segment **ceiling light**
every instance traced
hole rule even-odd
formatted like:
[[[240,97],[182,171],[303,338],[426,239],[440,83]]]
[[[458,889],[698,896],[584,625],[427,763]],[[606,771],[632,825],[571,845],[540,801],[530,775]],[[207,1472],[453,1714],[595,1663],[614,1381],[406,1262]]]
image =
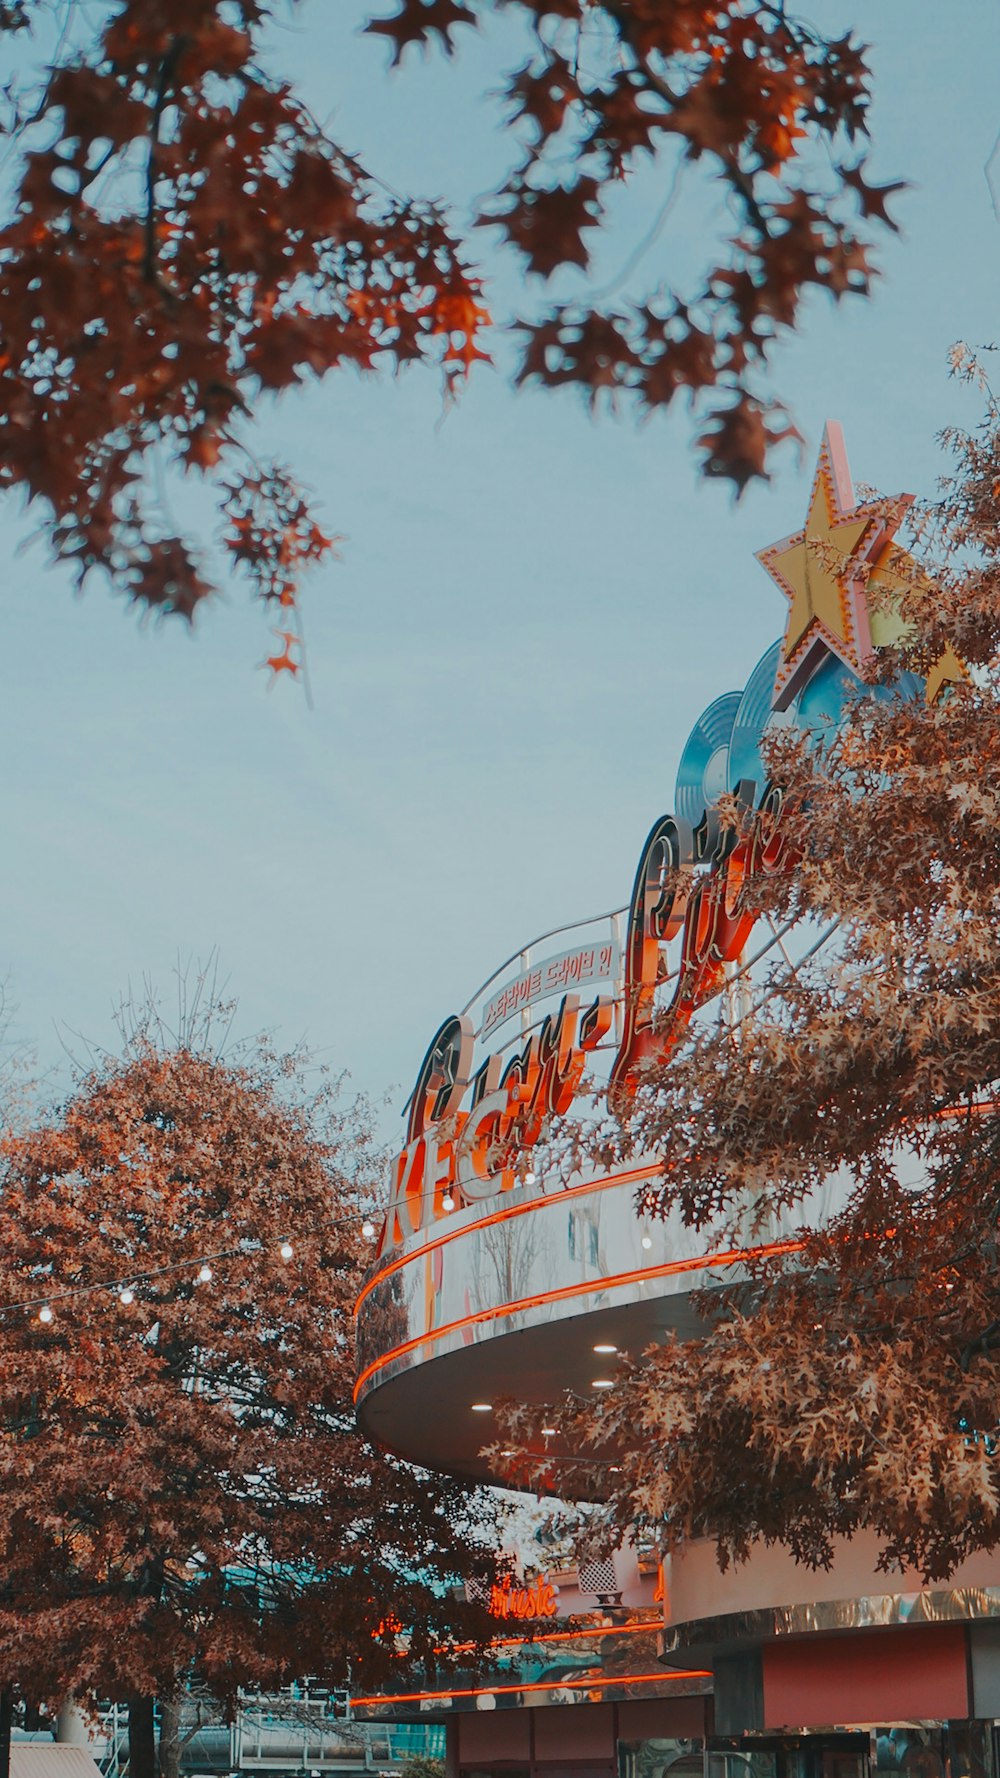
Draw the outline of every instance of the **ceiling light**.
[[[550,1426],[543,1426],[541,1430],[542,1436],[553,1436],[556,1432],[557,1428]]]
[[[592,1381],[592,1387],[596,1389],[609,1389],[613,1387],[614,1383],[612,1379],[599,1378]]]
[[[473,1402],[471,1406],[472,1411],[479,1413],[486,1413],[492,1411],[492,1403],[478,1402]]]
[[[599,1343],[594,1345],[593,1350],[596,1354],[607,1355],[611,1355],[616,1354],[618,1350],[617,1346],[611,1343]]]

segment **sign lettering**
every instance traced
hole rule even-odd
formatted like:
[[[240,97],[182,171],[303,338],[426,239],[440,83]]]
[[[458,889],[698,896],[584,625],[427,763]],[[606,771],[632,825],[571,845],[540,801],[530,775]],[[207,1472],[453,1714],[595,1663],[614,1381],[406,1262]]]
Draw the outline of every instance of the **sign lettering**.
[[[480,1036],[486,1037],[513,1016],[539,999],[593,980],[615,979],[618,971],[618,949],[612,940],[606,940],[562,953],[528,969],[497,992],[484,1006]]]
[[[492,1616],[502,1619],[514,1618],[519,1619],[550,1618],[556,1615],[557,1605],[554,1589],[544,1576],[530,1586],[513,1586],[508,1578],[502,1584],[491,1588],[489,1611]]]
[[[768,783],[750,818],[724,828],[713,810],[695,828],[673,815],[662,816],[651,830],[641,854],[631,900],[624,958],[624,1006],[621,1038],[608,1083],[608,1105],[622,1109],[651,1069],[666,1060],[697,1010],[725,981],[725,966],[740,958],[757,918],[752,889],[761,876],[788,868],[794,859],[781,787]],[[507,1192],[517,1184],[516,1157],[541,1140],[551,1119],[566,1114],[579,1090],[587,1059],[608,1037],[613,1025],[613,1000],[600,996],[582,1012],[577,994],[565,993],[559,1006],[507,1061],[493,1053],[471,1074],[474,1032],[467,1016],[452,1016],[441,1025],[425,1055],[410,1104],[406,1144],[393,1167],[390,1201],[379,1254],[441,1217],[446,1194],[461,1208]],[[614,946],[578,948],[525,973],[495,995],[484,1010],[483,1031],[495,1028],[535,997],[551,991],[548,982],[614,971]],[[665,944],[680,939],[680,958],[672,997],[665,1007],[655,1000],[666,976]],[[756,786],[741,780],[736,801],[747,809]]]

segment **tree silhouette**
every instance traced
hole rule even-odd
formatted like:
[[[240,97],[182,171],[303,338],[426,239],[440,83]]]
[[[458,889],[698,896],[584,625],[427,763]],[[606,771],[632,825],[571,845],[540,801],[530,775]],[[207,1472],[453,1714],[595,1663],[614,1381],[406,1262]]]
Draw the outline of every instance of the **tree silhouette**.
[[[354,1421],[352,1306],[368,1249],[360,1228],[373,1150],[364,1108],[341,1106],[330,1086],[310,1087],[303,1058],[281,1057],[260,1043],[231,1058],[156,1043],[148,1028],[133,1035],[122,1057],[102,1059],[53,1119],[4,1142],[0,1256],[0,1543],[5,1561],[0,1621],[0,1680],[29,1698],[129,1698],[135,1778],[153,1773],[153,1698],[172,1700],[189,1680],[229,1705],[241,1685],[275,1686],[306,1675],[370,1686],[410,1670],[434,1673],[450,1634],[482,1635],[486,1617],[450,1596],[456,1578],[492,1570],[483,1532],[491,1509],[469,1490],[392,1462],[363,1441]]]
[[[140,607],[191,617],[215,584],[203,547],[178,530],[157,490],[164,467],[204,477],[219,501],[224,555],[278,619],[271,671],[295,676],[303,667],[296,601],[301,575],[334,547],[288,468],[256,454],[251,425],[266,398],[336,369],[391,370],[421,360],[441,364],[452,387],[483,357],[481,282],[441,206],[391,193],[325,130],[265,58],[267,9],[255,0],[125,0],[112,8],[73,12],[68,28],[4,89],[0,122],[10,141],[12,192],[0,242],[0,484],[34,504],[54,554],[80,583],[95,570]],[[614,300],[557,301],[524,327],[519,379],[580,387],[593,399],[630,395],[643,413],[701,396],[699,445],[706,471],[743,487],[794,428],[769,397],[765,374],[773,340],[796,324],[803,295],[814,285],[839,298],[870,290],[872,239],[891,223],[885,200],[897,187],[872,184],[855,144],[867,134],[868,68],[854,39],[827,40],[777,5],[628,0],[523,0],[530,59],[509,77],[505,100],[523,152],[483,214],[540,277],[589,264],[588,238],[601,226],[616,187],[650,158],[664,172],[667,191],[688,162],[701,162],[724,181],[733,207],[718,259],[687,291],[651,290]],[[399,58],[409,45],[435,40],[451,51],[453,30],[490,12],[483,0],[405,0],[394,15],[369,22]],[[0,32],[19,37],[52,22],[45,0],[0,6]]]

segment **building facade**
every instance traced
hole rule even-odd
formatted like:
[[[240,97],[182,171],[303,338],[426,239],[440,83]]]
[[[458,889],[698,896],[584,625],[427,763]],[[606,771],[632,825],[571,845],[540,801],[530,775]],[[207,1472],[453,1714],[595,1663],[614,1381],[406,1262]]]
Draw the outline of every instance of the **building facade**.
[[[629,901],[595,919],[555,928],[509,959],[432,1038],[406,1109],[407,1126],[373,1263],[358,1304],[357,1413],[366,1432],[389,1449],[431,1468],[490,1481],[495,1403],[506,1398],[537,1404],[614,1386],[617,1355],[668,1337],[697,1338],[702,1325],[695,1294],[736,1279],[751,1244],[781,1260],[796,1244],[791,1219],[718,1246],[677,1219],[646,1224],[634,1211],[635,1188],[659,1170],[655,1154],[613,1171],[554,1166],[544,1144],[553,1119],[570,1111],[585,1080],[602,1080],[613,1108],[709,1007],[738,1026],[753,1008],[756,976],[776,941],[743,898],[743,881],[788,864],[781,789],[767,778],[765,736],[776,724],[795,724],[812,738],[831,735],[875,651],[901,633],[874,588],[891,589],[902,555],[892,540],[907,501],[855,502],[838,428],[827,428],[804,530],[760,553],[787,602],[787,626],[739,691],[720,696],[700,718],[682,754],[671,812],[657,819],[642,849]],[[940,1589],[878,1571],[875,1546],[860,1538],[838,1548],[831,1570],[814,1575],[779,1550],[758,1548],[743,1567],[721,1574],[711,1547],[694,1543],[660,1563],[655,1552],[629,1549],[599,1564],[540,1558],[519,1586],[520,1605],[498,1601],[497,1663],[449,1692],[358,1700],[360,1710],[446,1720],[452,1778],[662,1778],[700,1772],[707,1778],[852,1778],[869,1769],[932,1778],[993,1773],[995,1719],[1000,1719],[1000,1557],[977,1557]],[[945,658],[925,681],[904,675],[894,694],[934,700],[962,670]],[[718,821],[717,802],[726,793],[749,813],[742,837]],[[808,1211],[820,1219],[842,1202],[847,1183],[831,1177]],[[554,1433],[542,1437],[552,1475],[573,1461]],[[689,870],[684,897],[673,888],[679,866]],[[796,934],[779,935],[794,968]]]

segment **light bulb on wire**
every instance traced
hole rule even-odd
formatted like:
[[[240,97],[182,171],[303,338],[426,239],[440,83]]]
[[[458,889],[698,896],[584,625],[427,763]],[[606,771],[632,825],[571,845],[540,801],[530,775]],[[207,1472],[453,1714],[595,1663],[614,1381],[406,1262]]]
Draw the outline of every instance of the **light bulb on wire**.
[[[292,1259],[294,1251],[292,1244],[286,1240],[281,1245],[279,1250],[281,1259],[286,1262]]]
[[[39,1311],[38,1320],[45,1324],[51,1323],[53,1316],[53,1309],[47,1304],[43,1304]]]
[[[197,1275],[197,1281],[203,1283],[207,1283],[211,1281],[213,1276],[212,1268],[206,1263],[201,1266]]]
[[[644,1250],[650,1250],[653,1246],[653,1240],[650,1234],[648,1232],[643,1234],[641,1241],[641,1245]]]
[[[135,1300],[135,1294],[133,1288],[126,1286],[119,1292],[119,1301],[126,1306],[130,1306]]]
[[[370,1239],[374,1238],[375,1232],[375,1225],[370,1218],[364,1221],[362,1225],[362,1233],[365,1238]]]
[[[455,1199],[451,1192],[447,1191],[443,1196],[441,1201],[443,1210],[450,1213],[455,1207]]]

